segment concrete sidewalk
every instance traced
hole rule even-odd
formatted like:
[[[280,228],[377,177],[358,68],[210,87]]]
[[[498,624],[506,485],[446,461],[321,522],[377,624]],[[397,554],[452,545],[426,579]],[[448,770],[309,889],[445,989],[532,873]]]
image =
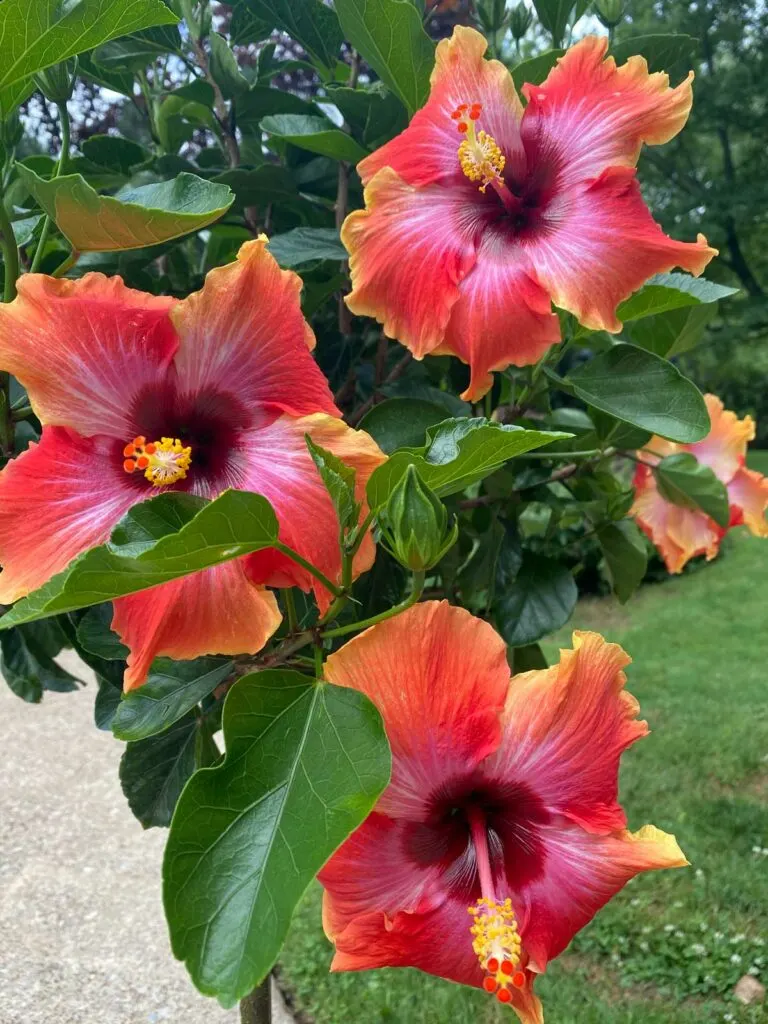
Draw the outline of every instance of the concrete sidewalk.
[[[46,693],[41,705],[28,705],[15,697],[0,678],[0,720],[3,724],[0,766],[0,1024],[236,1024],[240,1016],[199,995],[170,951],[161,902],[160,864],[167,830],[144,831],[129,811],[118,782],[118,762],[124,745],[96,729],[92,718],[95,684],[76,694]],[[289,1019],[276,1009],[275,1024],[282,1024]],[[61,659],[75,674],[79,670],[65,657]]]

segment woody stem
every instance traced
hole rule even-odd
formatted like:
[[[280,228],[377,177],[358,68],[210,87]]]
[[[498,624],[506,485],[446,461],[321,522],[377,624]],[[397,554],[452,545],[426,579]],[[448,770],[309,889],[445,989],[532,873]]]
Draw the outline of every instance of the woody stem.
[[[496,898],[490,859],[485,815],[477,808],[470,808],[468,815],[471,836],[475,851],[478,873],[483,897],[495,902]]]

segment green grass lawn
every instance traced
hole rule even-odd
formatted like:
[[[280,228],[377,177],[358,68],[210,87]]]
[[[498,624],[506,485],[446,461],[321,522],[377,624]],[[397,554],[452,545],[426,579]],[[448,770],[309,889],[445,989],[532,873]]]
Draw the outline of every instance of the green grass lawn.
[[[736,981],[751,968],[768,980],[768,848],[768,784],[768,546],[738,530],[728,536],[722,557],[701,571],[646,587],[624,608],[607,599],[582,601],[572,623],[546,646],[549,658],[570,642],[570,628],[594,629],[623,645],[635,661],[629,669],[629,688],[638,698],[653,733],[625,756],[620,791],[633,829],[649,821],[676,834],[692,865],[689,869],[647,875],[632,882],[576,939],[537,985],[548,1024],[695,1024],[720,1021],[767,1022],[768,1006],[744,1008],[729,995]],[[510,1022],[514,1015],[481,992],[443,982],[411,970],[386,970],[361,974],[328,975],[331,950],[321,931],[319,890],[312,889],[300,909],[282,959],[283,980],[301,1011],[318,1024],[434,1024]]]

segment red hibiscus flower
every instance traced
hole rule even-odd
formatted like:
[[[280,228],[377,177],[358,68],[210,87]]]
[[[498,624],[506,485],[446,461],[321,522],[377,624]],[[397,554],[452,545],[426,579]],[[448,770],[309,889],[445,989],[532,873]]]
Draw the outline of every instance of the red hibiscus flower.
[[[659,491],[652,467],[663,457],[689,451],[704,465],[710,468],[727,489],[730,506],[730,520],[728,528],[743,524],[756,536],[768,537],[768,524],[764,515],[768,504],[768,479],[759,473],[745,467],[747,443],[755,437],[755,423],[749,415],[740,420],[735,413],[725,409],[721,399],[707,393],[705,400],[711,420],[711,431],[702,441],[691,444],[679,444],[655,436],[648,443],[649,452],[636,453],[643,462],[637,466],[634,481],[636,496],[631,513],[660,552],[670,573],[679,573],[691,558],[704,553],[709,561],[718,553],[722,538],[728,531],[701,510],[688,508],[667,501]]]
[[[562,651],[559,665],[509,678],[504,642],[488,624],[445,602],[426,602],[361,634],[328,659],[325,676],[333,683],[362,690],[376,703],[383,717],[393,755],[392,780],[373,812],[324,867],[319,877],[325,888],[324,925],[335,946],[334,971],[409,965],[454,981],[482,987],[513,1007],[524,1024],[541,1024],[541,1006],[533,991],[533,980],[609,899],[640,871],[687,864],[674,838],[649,825],[631,834],[616,795],[621,752],[647,732],[646,722],[637,720],[638,704],[624,689],[627,655],[595,633],[574,633],[574,649]]]
[[[682,129],[692,104],[691,77],[673,90],[665,73],[649,74],[644,58],[632,57],[620,68],[606,55],[607,39],[588,36],[570,49],[540,86],[524,85],[524,110],[508,70],[499,61],[483,59],[488,42],[473,29],[457,27],[451,39],[439,43],[429,100],[405,131],[359,164],[367,208],[349,215],[341,235],[349,252],[353,289],[346,302],[354,313],[373,317],[416,355],[453,353],[471,366],[471,381],[463,397],[477,400],[492,384],[490,371],[535,363],[560,337],[560,325],[551,303],[571,312],[588,328],[618,332],[617,305],[655,273],[678,266],[699,275],[716,252],[701,234],[696,243],[677,242],[663,234],[643,202],[634,170],[642,144],[664,144]]]
[[[0,477],[0,601],[8,604],[44,583],[80,553],[107,540],[117,521],[135,504],[171,487],[212,499],[229,487],[261,493],[272,503],[280,522],[280,538],[336,581],[341,571],[336,514],[304,443],[306,434],[356,468],[361,498],[368,475],[385,458],[368,435],[342,424],[322,373],[310,354],[315,337],[300,312],[300,278],[279,268],[261,239],[242,246],[237,262],[210,272],[202,290],[181,302],[128,289],[120,279],[91,273],[74,282],[32,274],[21,277],[16,301],[0,308],[0,365],[18,377],[44,427],[40,441],[6,466]],[[187,660],[205,653],[254,653],[263,646],[281,622],[277,602],[264,585],[313,587],[322,609],[331,596],[305,571],[276,551],[265,551],[115,601],[114,627],[130,649],[125,688],[141,685],[156,654]],[[371,565],[374,545],[369,537],[360,549],[356,572]]]

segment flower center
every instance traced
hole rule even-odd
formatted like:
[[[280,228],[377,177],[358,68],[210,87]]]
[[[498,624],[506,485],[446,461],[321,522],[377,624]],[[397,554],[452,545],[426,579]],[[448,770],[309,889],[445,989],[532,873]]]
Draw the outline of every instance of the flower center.
[[[475,123],[482,115],[482,105],[477,102],[471,105],[462,104],[453,111],[451,117],[458,122],[457,127],[460,134],[464,137],[458,148],[459,161],[463,172],[470,181],[480,182],[479,190],[484,193],[489,185],[504,188],[502,173],[505,167],[506,159],[495,139],[482,129],[477,133]]]
[[[125,472],[132,473],[137,470],[143,471],[146,479],[156,487],[167,487],[186,477],[191,461],[191,447],[185,447],[179,439],[164,437],[159,441],[148,442],[144,436],[138,436],[123,449],[124,460],[123,465]]]
[[[470,929],[473,950],[486,974],[482,986],[488,993],[495,993],[498,1000],[503,1003],[509,1003],[512,999],[510,985],[521,988],[525,985],[525,974],[518,969],[521,957],[521,943],[515,914],[509,897],[501,901],[496,897],[488,847],[486,822],[484,812],[473,808],[469,815],[470,832],[475,851],[475,855],[482,895],[467,911],[473,920]]]

